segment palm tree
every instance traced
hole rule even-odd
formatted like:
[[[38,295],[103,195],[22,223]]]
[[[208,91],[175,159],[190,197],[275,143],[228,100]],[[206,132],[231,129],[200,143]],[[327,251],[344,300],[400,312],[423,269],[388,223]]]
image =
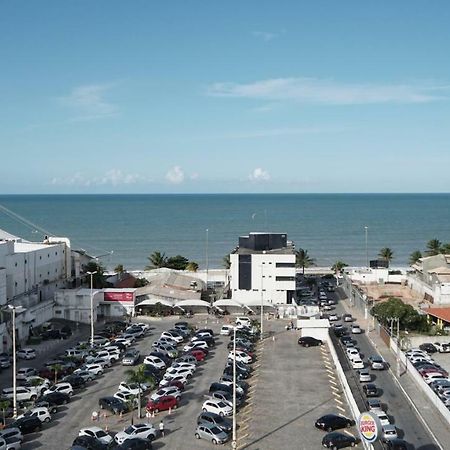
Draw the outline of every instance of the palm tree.
[[[389,248],[387,247],[380,249],[378,256],[384,260],[389,263],[394,257],[393,255],[393,251]]]
[[[230,269],[231,265],[230,255],[228,253],[227,255],[223,257],[223,265],[226,269]]]
[[[349,265],[345,263],[339,260],[335,262],[331,268],[336,274],[342,272],[344,268],[348,266]]]
[[[308,251],[300,248],[299,250],[295,252],[296,260],[295,265],[302,268],[302,273],[304,276],[305,269],[314,265],[315,265],[315,259],[311,257],[308,255]]]
[[[63,367],[59,364],[54,364],[49,368],[54,372],[54,376],[55,380],[54,382],[56,385],[58,377],[58,373],[62,368]]]
[[[145,383],[150,383],[152,389],[155,383],[155,379],[150,375],[145,372],[145,365],[141,364],[135,369],[130,369],[124,372],[129,383],[133,383],[138,385],[138,417],[141,418],[141,394],[143,390],[141,386]]]
[[[444,255],[449,255],[450,253],[450,243],[445,243],[447,244],[443,244],[441,248],[441,253],[446,254]]]
[[[412,252],[409,258],[409,262],[411,266],[417,263],[422,257],[422,253],[418,250],[417,250],[413,252]]]
[[[125,272],[124,266],[121,264],[119,264],[115,267],[114,271],[115,273],[120,274],[121,274]]]
[[[427,242],[427,248],[426,255],[429,256],[433,256],[439,254],[441,251],[442,242],[437,239],[432,239]]]
[[[195,261],[191,261],[187,264],[186,269],[187,270],[191,272],[197,272],[197,271],[199,267],[198,263],[195,262]]]
[[[148,259],[150,263],[147,267],[146,265],[146,270],[150,270],[165,267],[167,259],[165,253],[162,253],[158,251],[154,251],[148,258]]]

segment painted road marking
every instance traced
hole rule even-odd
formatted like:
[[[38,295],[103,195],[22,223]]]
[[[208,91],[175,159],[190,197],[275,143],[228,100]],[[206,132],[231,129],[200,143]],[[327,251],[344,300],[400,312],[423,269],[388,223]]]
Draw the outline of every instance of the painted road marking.
[[[344,413],[346,412],[346,410],[340,406],[338,405],[335,407]]]

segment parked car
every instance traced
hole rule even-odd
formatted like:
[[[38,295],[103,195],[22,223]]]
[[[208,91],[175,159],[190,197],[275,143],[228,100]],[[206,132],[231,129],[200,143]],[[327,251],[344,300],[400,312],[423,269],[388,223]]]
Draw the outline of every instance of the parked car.
[[[90,427],[82,428],[79,432],[79,436],[88,436],[92,437],[96,439],[102,443],[107,445],[111,444],[113,440],[112,436],[105,432],[102,428],[96,426],[92,426]]]
[[[362,332],[362,331],[359,325],[353,324],[351,328],[351,333],[354,334],[361,334]]]
[[[19,418],[7,426],[7,428],[18,428],[22,434],[28,434],[42,430],[42,423],[37,416],[30,416],[26,417]]]
[[[176,409],[178,406],[178,399],[171,395],[168,395],[159,397],[155,400],[150,399],[147,403],[146,407],[147,411],[157,413],[160,411],[163,411],[172,409]]]
[[[131,425],[126,428],[122,431],[117,433],[114,437],[115,442],[121,445],[125,441],[129,439],[136,438],[142,438],[147,439],[153,441],[156,437],[157,433],[155,429],[152,424],[148,423],[139,424]]]
[[[77,436],[73,442],[71,449],[76,450],[107,450],[109,446],[103,443],[97,439],[91,436],[84,435],[82,436]]]
[[[131,438],[133,439],[128,439],[124,441],[121,445],[115,448],[115,450],[152,450],[153,447],[151,441],[147,439],[135,438]]]
[[[72,374],[63,378],[62,381],[71,385],[73,389],[78,389],[82,387],[86,384],[86,379],[81,376],[78,374]]]
[[[356,358],[352,359],[352,368],[355,369],[364,369],[364,361],[363,363],[362,359],[361,359]]]
[[[316,420],[315,424],[316,428],[322,429],[322,430],[331,432],[337,429],[352,427],[355,423],[355,421],[346,417],[334,414],[328,414],[323,416]]]
[[[212,399],[208,399],[203,403],[202,407],[202,411],[205,412],[207,411],[215,413],[222,416],[229,416],[231,415],[233,410],[231,406],[228,404],[220,400]]]
[[[230,325],[223,325],[220,331],[220,334],[223,335],[227,336],[233,333],[234,326]]]
[[[18,401],[35,401],[40,395],[40,389],[35,387],[18,386],[16,389],[16,397]],[[7,399],[13,399],[14,390],[11,386],[11,388],[4,388],[2,391],[2,395]]]
[[[373,410],[373,411],[376,415],[382,426],[389,425],[390,425],[390,421],[388,417],[384,411],[382,410]]]
[[[46,395],[54,392],[63,393],[68,394],[66,395],[72,396],[73,394],[73,388],[71,384],[67,382],[61,382],[56,384],[55,384],[45,391],[44,392],[43,394]]]
[[[358,441],[355,437],[351,435],[338,432],[332,432],[325,435],[322,440],[322,446],[328,448],[338,449],[356,445]]]
[[[220,428],[227,433],[230,433],[232,430],[232,424],[229,420],[224,417],[214,413],[205,411],[207,412],[201,412],[197,419],[197,424],[199,425],[201,424],[214,425]]]
[[[303,336],[298,339],[298,344],[304,347],[317,346],[323,345],[323,341],[310,336]]]
[[[437,352],[437,348],[431,343],[424,343],[420,345],[419,344],[419,349],[420,349],[428,353],[433,353]]]
[[[19,368],[16,373],[16,379],[19,381],[24,381],[29,377],[36,375],[37,375],[37,370],[34,368]]]
[[[370,372],[366,369],[361,369],[363,370],[359,370],[359,380],[361,383],[366,382],[370,382],[372,378]]]
[[[391,439],[395,439],[398,438],[397,430],[395,426],[396,425],[388,424],[390,425],[386,425],[382,426],[382,432],[381,439],[384,443],[385,442]]]
[[[178,387],[174,386],[166,386],[159,389],[154,393],[150,396],[150,400],[156,401],[162,397],[168,396],[172,396],[179,400],[181,397],[181,391]]]
[[[133,383],[121,382],[119,385],[119,391],[131,393],[131,394],[136,396],[140,393],[139,392],[143,394],[145,391],[149,390],[150,386],[149,384],[145,383],[140,383],[140,385],[136,384],[138,383]]]
[[[230,435],[222,429],[214,425],[203,423],[198,425],[195,431],[195,437],[198,439],[205,439],[210,441],[214,444],[222,444],[228,441]]]
[[[104,397],[100,398],[98,402],[99,404],[100,409],[105,409],[113,413],[113,414],[117,414],[129,412],[129,408],[127,404],[123,401],[115,397],[109,396],[108,397]]]
[[[369,398],[367,401],[369,409],[369,411],[378,410],[383,410],[383,407],[381,402],[380,401],[380,400],[372,398]]]
[[[70,402],[70,397],[68,394],[60,392],[52,392],[50,393],[45,395],[40,399],[43,401],[47,402],[51,405],[59,405],[66,404]]]
[[[371,383],[370,383],[363,385],[363,390],[366,396],[369,397],[374,397],[378,396],[378,389],[376,385]]]
[[[166,362],[160,358],[156,356],[150,355],[144,358],[143,363],[146,365],[152,365],[161,370],[165,369],[166,367]]]
[[[17,358],[21,359],[25,359],[27,360],[36,358],[36,353],[35,349],[29,348],[22,348],[24,349],[19,349],[16,353]]]
[[[432,344],[434,345],[434,346],[438,351],[440,353],[449,353],[450,351],[450,343],[444,343],[436,342]]]
[[[133,366],[136,365],[139,361],[140,357],[140,353],[138,350],[132,349],[133,350],[128,350],[124,355],[122,359],[122,365],[131,366],[129,365]]]
[[[408,450],[408,444],[403,439],[399,439],[397,438],[395,439],[390,439],[384,443],[386,449],[389,450]]]
[[[44,407],[35,407],[31,409],[30,409],[24,413],[18,416],[17,419],[20,419],[24,417],[37,417],[41,422],[42,423],[46,422],[47,423],[51,421],[51,417],[50,413],[48,409]]]

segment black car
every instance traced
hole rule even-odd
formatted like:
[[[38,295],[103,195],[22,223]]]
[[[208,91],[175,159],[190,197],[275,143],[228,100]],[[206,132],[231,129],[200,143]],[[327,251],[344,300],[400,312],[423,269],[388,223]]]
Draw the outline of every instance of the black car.
[[[419,349],[424,351],[428,353],[433,353],[437,352],[437,348],[431,343],[424,343],[420,345],[419,344]]]
[[[323,341],[310,336],[303,336],[298,339],[298,344],[303,346],[304,347],[316,346],[323,345]]]
[[[105,397],[103,397],[99,399],[99,405],[100,409],[105,409],[112,412],[114,414],[116,414],[125,413],[129,411],[129,409],[128,405],[119,399],[115,397],[109,396]]]
[[[391,450],[408,450],[408,444],[402,439],[396,438],[394,439],[389,439],[384,442],[385,446],[386,449]]]
[[[333,432],[325,435],[322,440],[322,446],[328,448],[338,449],[343,448],[350,446],[355,446],[358,442],[356,438],[350,435],[337,432]]]
[[[43,340],[56,339],[66,339],[71,335],[69,335],[61,330],[55,329],[51,330],[50,330],[42,332],[40,336]]]
[[[247,382],[242,380],[238,380],[236,384],[245,392],[246,392],[249,390],[250,386]],[[224,381],[231,382],[233,382],[233,378],[232,375],[225,374],[220,378]]]
[[[232,430],[232,423],[227,419],[217,414],[210,412],[202,412],[197,419],[197,424],[203,424],[214,425],[218,427],[227,433],[230,433]]]
[[[374,397],[378,396],[378,389],[376,385],[372,383],[368,383],[368,384],[363,385],[363,390],[366,396],[369,397]]]
[[[149,450],[153,449],[151,441],[147,439],[134,438],[132,439],[128,439],[124,441],[121,445],[115,448],[117,450]]]
[[[87,450],[107,450],[108,446],[97,439],[91,436],[83,435],[84,436],[80,436],[76,437],[72,444],[72,447],[79,448],[83,448]]]
[[[34,416],[26,416],[28,417],[23,417],[9,424],[7,428],[18,428],[22,434],[28,434],[34,432],[40,431],[42,428],[42,423],[38,417]]]
[[[249,372],[241,370],[240,368],[236,366],[236,377],[240,380],[249,378],[251,374]],[[222,374],[234,376],[233,375],[233,366],[231,365],[227,365],[224,370]]]
[[[63,378],[62,381],[70,383],[73,389],[78,389],[84,386],[86,382],[85,379],[77,375],[71,374],[73,375],[69,375]]]
[[[162,371],[161,371],[152,365],[148,364],[144,364],[145,367],[144,372],[146,376],[150,376],[154,378],[157,383],[158,381],[158,383],[162,380],[163,376],[163,375]]]
[[[41,401],[47,402],[51,405],[61,405],[66,404],[70,402],[70,396],[67,394],[60,392],[52,392],[48,394],[47,394],[42,397],[41,396]]]
[[[322,430],[330,432],[338,429],[352,427],[355,423],[353,420],[343,416],[332,414],[328,414],[323,416],[316,420],[315,424],[316,428],[322,429]]]

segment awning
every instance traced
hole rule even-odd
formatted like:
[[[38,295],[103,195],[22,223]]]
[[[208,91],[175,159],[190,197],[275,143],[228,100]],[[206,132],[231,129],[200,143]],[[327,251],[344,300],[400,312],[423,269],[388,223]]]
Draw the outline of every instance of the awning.
[[[147,306],[154,306],[157,304],[161,304],[165,306],[172,307],[174,307],[174,302],[168,300],[162,299],[146,299],[148,300],[143,300],[143,301],[136,305],[136,307]]]
[[[254,298],[256,299],[247,300],[246,299],[244,303],[243,301],[241,306],[249,306],[256,307],[261,306],[261,301],[262,300]],[[277,308],[278,305],[271,303],[266,300],[264,301],[263,302],[263,306],[266,307],[270,307]]]
[[[213,303],[213,306],[216,307],[228,307],[226,306],[234,307],[238,307],[245,308],[245,306],[235,300],[229,299],[220,299]]]
[[[185,307],[196,306],[209,307],[211,306],[209,302],[202,300],[194,299],[190,299],[192,300],[184,300],[180,301],[175,304],[176,307]]]

